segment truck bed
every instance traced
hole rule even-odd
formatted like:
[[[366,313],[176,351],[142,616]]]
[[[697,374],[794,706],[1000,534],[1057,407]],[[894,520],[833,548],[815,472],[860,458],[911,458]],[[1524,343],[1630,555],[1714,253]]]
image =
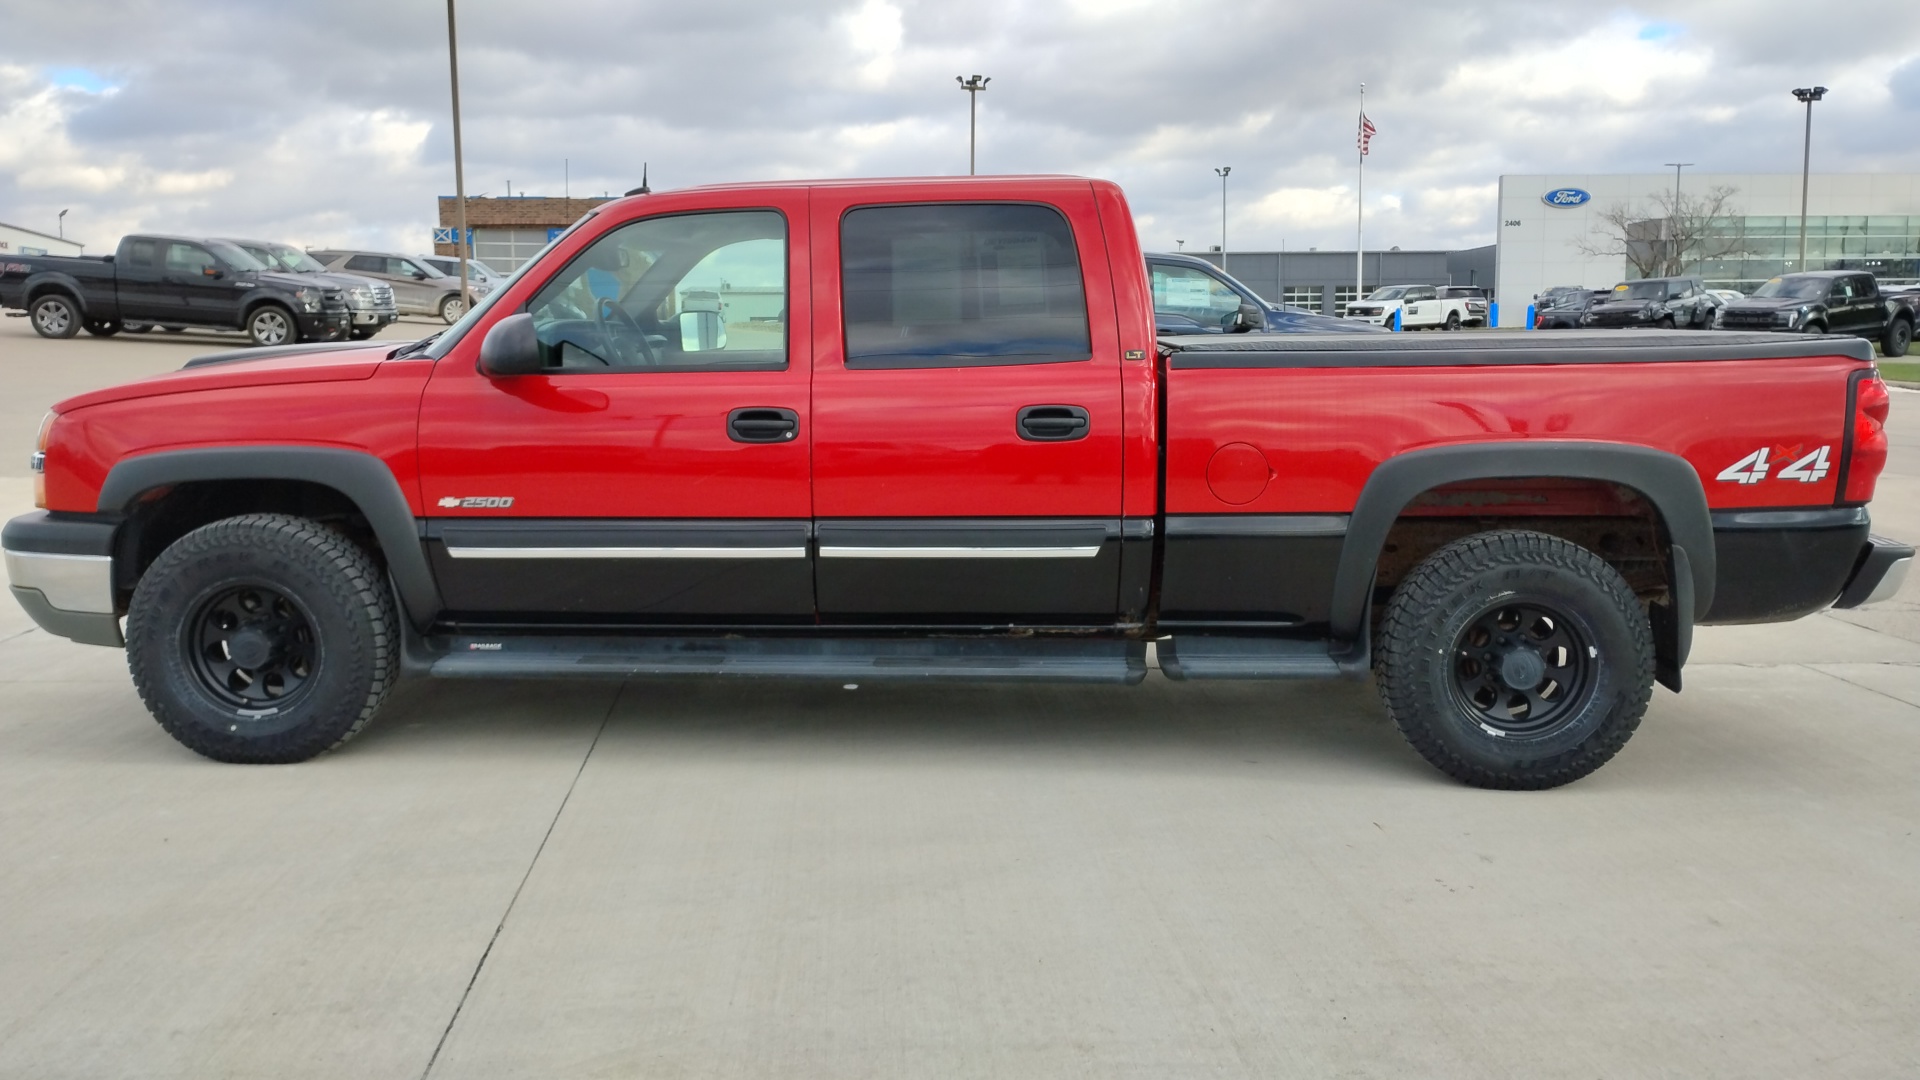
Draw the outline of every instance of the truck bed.
[[[1273,335],[1269,334],[1165,336],[1158,341],[1174,369],[1416,366],[1421,367],[1566,364],[1656,363],[1838,357],[1867,361],[1873,359],[1872,344],[1854,336],[1648,330],[1628,331],[1561,331],[1553,334],[1509,333],[1369,335],[1311,334]]]

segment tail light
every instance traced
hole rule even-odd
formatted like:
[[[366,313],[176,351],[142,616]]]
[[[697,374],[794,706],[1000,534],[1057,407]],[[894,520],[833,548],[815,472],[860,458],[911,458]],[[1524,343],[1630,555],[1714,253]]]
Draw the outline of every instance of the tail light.
[[[30,468],[33,476],[35,503],[36,508],[45,509],[47,504],[45,469],[46,454],[56,414],[50,411],[43,418],[36,437],[35,448],[30,458]]]
[[[1870,369],[1855,378],[1852,384],[1852,409],[1849,421],[1849,435],[1840,501],[1847,503],[1866,503],[1872,499],[1878,477],[1886,465],[1889,449],[1889,442],[1885,427],[1890,411],[1890,395],[1877,370]]]

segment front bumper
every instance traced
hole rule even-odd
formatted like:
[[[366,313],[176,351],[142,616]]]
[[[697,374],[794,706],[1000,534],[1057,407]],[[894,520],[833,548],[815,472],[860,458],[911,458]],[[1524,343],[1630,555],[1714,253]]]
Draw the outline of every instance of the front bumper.
[[[1392,312],[1377,314],[1348,314],[1342,317],[1348,320],[1376,325],[1386,325],[1390,323],[1392,316]]]
[[[384,307],[357,308],[352,310],[351,323],[354,327],[367,326],[383,327],[397,321],[399,314],[397,307],[389,305]]]
[[[4,549],[4,563],[14,598],[43,630],[81,643],[120,647],[125,645],[119,623],[113,575],[113,550],[119,522],[41,511],[11,519],[0,533],[0,549]]]
[[[331,341],[346,338],[352,325],[352,314],[343,308],[339,310],[324,310],[320,312],[301,312],[296,315],[302,341]]]

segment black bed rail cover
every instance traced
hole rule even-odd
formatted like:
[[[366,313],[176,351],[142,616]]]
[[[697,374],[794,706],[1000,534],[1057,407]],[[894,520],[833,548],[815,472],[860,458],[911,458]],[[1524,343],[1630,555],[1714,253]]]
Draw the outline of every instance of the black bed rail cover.
[[[1173,369],[1354,367],[1495,366],[1767,360],[1831,356],[1871,362],[1872,343],[1853,336],[1629,329],[1608,331],[1526,331],[1377,335],[1319,334],[1256,334],[1169,336],[1158,340]]]

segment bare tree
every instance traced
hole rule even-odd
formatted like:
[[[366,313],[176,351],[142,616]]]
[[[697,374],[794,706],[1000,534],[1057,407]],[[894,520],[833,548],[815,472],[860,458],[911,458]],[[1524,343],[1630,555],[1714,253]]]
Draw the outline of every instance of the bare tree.
[[[1589,256],[1624,256],[1632,270],[1642,278],[1682,276],[1706,260],[1722,259],[1742,253],[1746,245],[1743,216],[1731,213],[1735,187],[1716,186],[1699,196],[1662,190],[1640,205],[1620,201],[1602,209],[1590,235],[1571,241],[1578,250]]]

